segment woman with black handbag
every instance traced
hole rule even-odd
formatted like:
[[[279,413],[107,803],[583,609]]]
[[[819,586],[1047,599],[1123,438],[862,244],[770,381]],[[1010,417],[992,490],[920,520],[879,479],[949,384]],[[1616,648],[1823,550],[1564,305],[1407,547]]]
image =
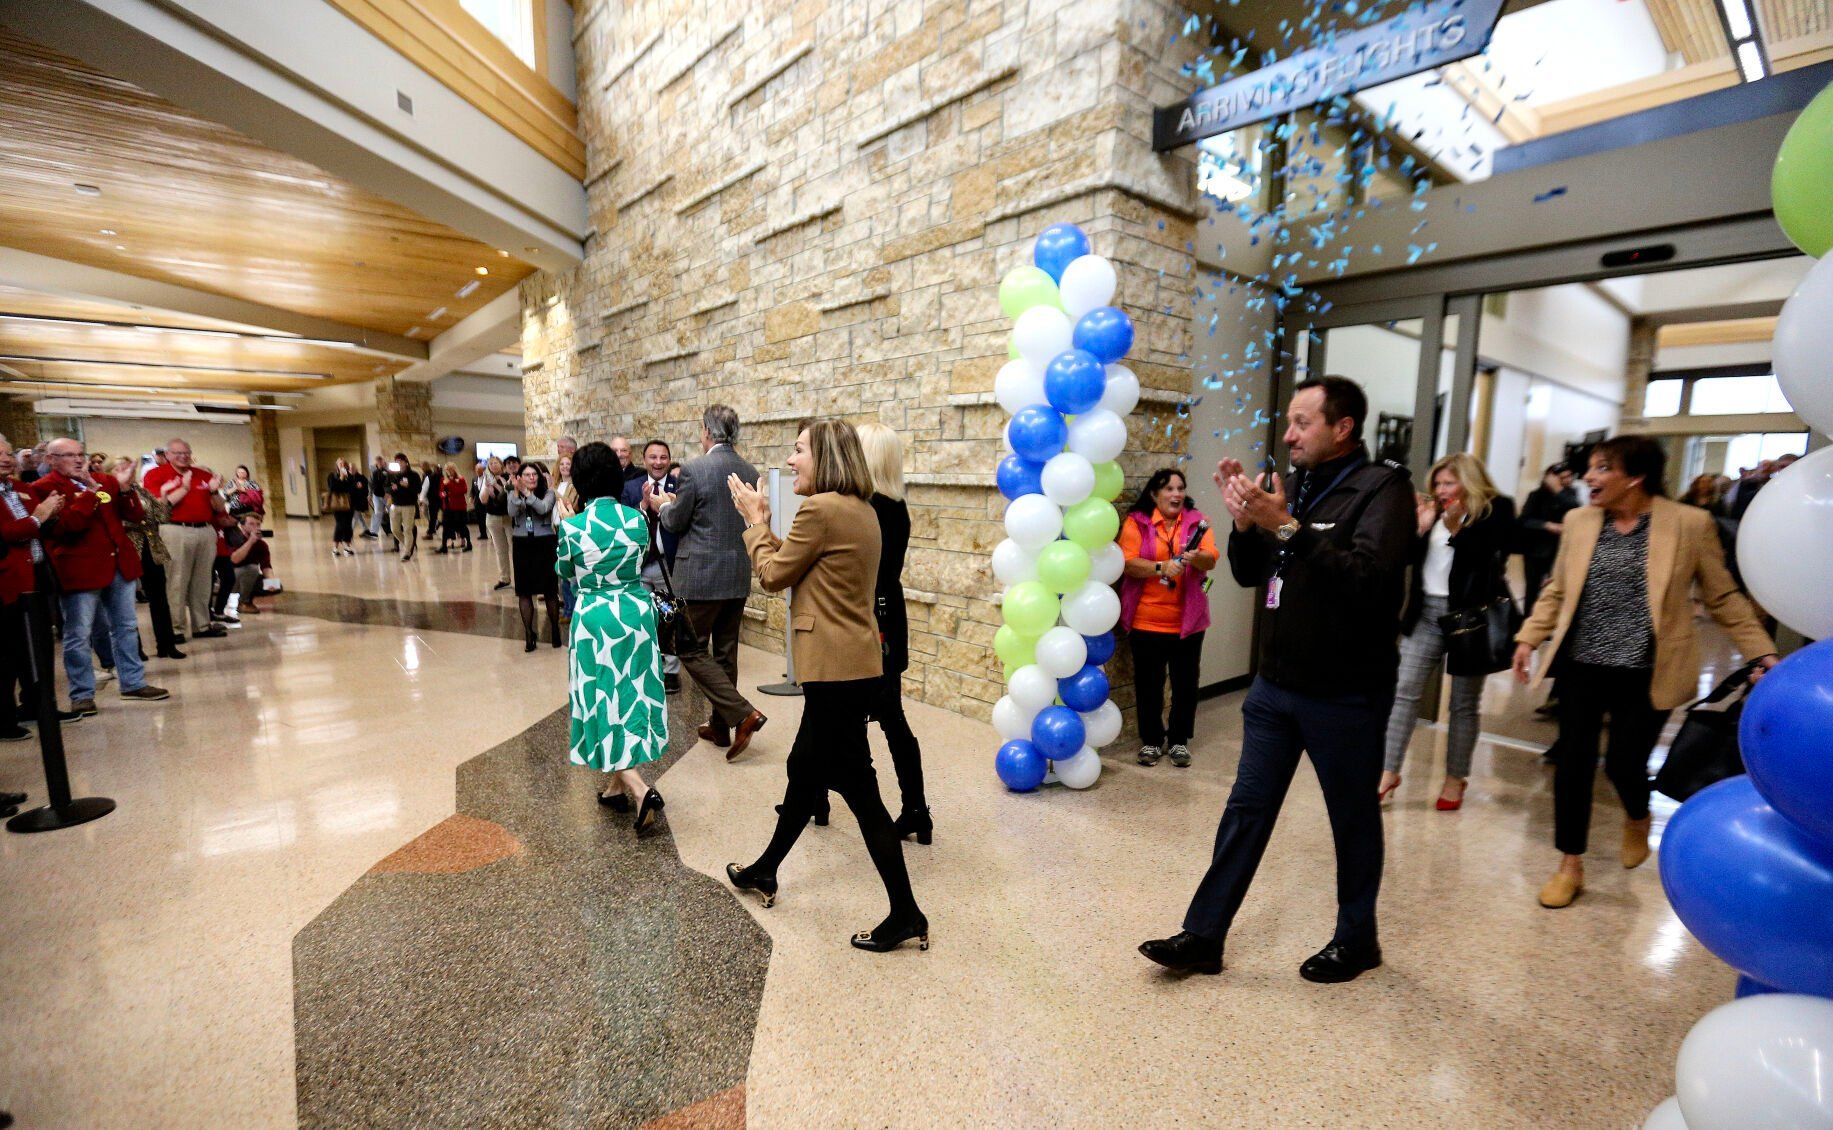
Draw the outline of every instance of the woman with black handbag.
[[[1436,673],[1441,658],[1452,677],[1445,778],[1435,805],[1440,812],[1460,809],[1480,728],[1480,707],[1485,676],[1508,667],[1513,630],[1519,619],[1504,576],[1516,518],[1512,499],[1500,494],[1477,456],[1456,452],[1437,461],[1428,477],[1432,495],[1419,496],[1410,593],[1402,620],[1401,660],[1396,694],[1387,729],[1385,762],[1378,795],[1385,800],[1399,785],[1406,751],[1418,718],[1419,703],[1428,678]],[[1491,620],[1498,622],[1497,631],[1488,630]]]

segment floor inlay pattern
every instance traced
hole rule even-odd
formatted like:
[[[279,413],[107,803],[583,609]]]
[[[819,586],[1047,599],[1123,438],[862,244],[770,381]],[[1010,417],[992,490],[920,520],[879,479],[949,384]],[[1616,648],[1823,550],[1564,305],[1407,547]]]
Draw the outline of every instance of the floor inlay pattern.
[[[696,1125],[743,1125],[743,1084],[771,948],[767,936],[719,883],[682,865],[664,819],[639,843],[629,820],[595,803],[599,775],[565,763],[567,716],[562,710],[459,768],[456,816],[377,866],[298,934],[294,944],[298,1118],[302,1126],[639,1126],[696,1107]],[[479,841],[502,848],[481,826],[492,823],[521,848],[456,874],[427,863],[472,852]],[[644,774],[653,779],[694,742],[684,695],[671,699],[672,752]],[[413,868],[399,866],[404,853],[420,860]]]

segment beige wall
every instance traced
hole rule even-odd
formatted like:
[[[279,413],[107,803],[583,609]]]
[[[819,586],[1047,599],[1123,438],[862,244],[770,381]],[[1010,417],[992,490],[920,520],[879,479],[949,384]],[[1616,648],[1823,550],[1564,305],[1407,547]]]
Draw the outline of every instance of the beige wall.
[[[259,481],[251,426],[244,420],[220,424],[170,420],[141,420],[90,416],[82,421],[87,450],[117,456],[127,455],[136,457],[162,447],[174,437],[183,438],[191,445],[195,462],[229,478],[237,464],[248,465]]]
[[[1120,299],[1139,329],[1130,363],[1148,388],[1187,394],[1192,241],[1198,214],[1188,154],[1157,157],[1149,149],[1151,107],[1186,93],[1167,51],[1183,16],[1140,0],[914,0],[896,5],[770,2],[679,17],[668,5],[603,1],[580,4],[581,125],[589,145],[588,191],[596,230],[581,268],[524,283],[524,385],[529,448],[549,451],[557,434],[697,437],[699,412],[715,400],[733,404],[746,424],[741,450],[760,466],[781,465],[798,419],[812,413],[881,420],[902,432],[909,447],[913,536],[904,583],[911,592],[912,661],[907,694],[983,717],[1004,688],[989,642],[999,620],[987,555],[1001,537],[1004,504],[991,483],[1005,417],[989,395],[1009,334],[995,295],[1001,273],[1028,260],[1034,236],[1053,221],[1079,222],[1120,269]],[[1135,481],[1187,433],[1162,403],[1136,411],[1124,467]],[[754,593],[748,639],[779,649],[782,604]],[[665,27],[661,40],[628,67],[637,47]]]

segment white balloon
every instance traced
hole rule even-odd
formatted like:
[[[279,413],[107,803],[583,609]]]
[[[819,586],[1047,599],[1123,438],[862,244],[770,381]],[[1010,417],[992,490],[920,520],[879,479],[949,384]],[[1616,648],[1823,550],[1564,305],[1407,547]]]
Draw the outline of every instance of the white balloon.
[[[1035,306],[1024,311],[1016,321],[1012,337],[1022,357],[1041,372],[1058,354],[1073,348],[1073,322],[1063,310],[1047,306]]]
[[[1080,415],[1070,422],[1068,430],[1068,450],[1082,456],[1092,464],[1104,463],[1115,459],[1126,448],[1127,434],[1124,421],[1113,412],[1099,407]]]
[[[1098,407],[1111,412],[1120,417],[1124,417],[1131,413],[1139,401],[1140,385],[1137,377],[1127,366],[1116,363],[1105,366],[1107,382]]]
[[[992,554],[992,566],[995,574],[1001,583],[1009,587],[1023,582],[1037,579],[1036,551],[1029,550],[1009,538],[1001,541]]]
[[[1071,627],[1059,625],[1046,631],[1037,641],[1034,650],[1036,664],[1056,679],[1061,679],[1073,675],[1085,665],[1087,660],[1087,645],[1085,639]]]
[[[1008,455],[1015,454],[1015,450],[1012,445],[1007,429],[1002,426],[1000,438],[1004,454]]]
[[[1054,702],[1057,694],[1057,680],[1034,663],[1014,671],[1009,683],[1009,696],[1019,709],[1028,712],[1034,718],[1037,713]]]
[[[1754,499],[1739,526],[1737,544],[1738,561],[1747,589],[1764,608],[1786,625],[1813,639],[1833,638],[1833,587],[1827,584],[1829,561],[1833,561],[1833,447],[1812,453],[1776,475]]]
[[[1025,495],[1008,503],[1005,518],[1005,526],[1010,540],[1034,554],[1061,534],[1063,526],[1062,509],[1043,495]]]
[[[1014,414],[1028,406],[1047,403],[1042,368],[1021,358],[1007,362],[996,375],[994,392],[997,402],[1009,413]]]
[[[1091,254],[1075,258],[1065,267],[1059,282],[1059,297],[1071,317],[1078,319],[1097,307],[1108,305],[1117,288],[1117,276],[1112,264],[1102,256]]]
[[[1653,1109],[1643,1125],[1643,1130],[1689,1130],[1676,1097],[1670,1097]]]
[[[1094,711],[1081,714],[1085,726],[1086,742],[1091,747],[1099,749],[1115,741],[1120,735],[1123,723],[1122,714],[1116,704],[1111,699],[1105,701]]]
[[[1681,1045],[1675,1070],[1678,1103],[1689,1130],[1744,1130],[1752,1127],[1833,1128],[1833,1090],[1826,1078],[1827,1063],[1833,1062],[1833,1000],[1797,994],[1761,994],[1734,1001],[1714,1009],[1695,1024]]]
[[[1833,256],[1823,257],[1809,272],[1783,307],[1775,328],[1772,349],[1773,366],[1782,390],[1794,411],[1809,425],[1823,432],[1833,432],[1833,375],[1827,364],[1833,356],[1833,265]]]
[[[1064,622],[1083,636],[1094,636],[1112,630],[1120,614],[1120,599],[1111,587],[1091,579],[1073,593],[1061,600],[1061,615]]]
[[[1038,711],[1024,709],[1008,694],[1000,699],[993,708],[992,721],[1002,740],[1029,739],[1033,722]]]
[[[1102,766],[1098,753],[1090,746],[1085,745],[1080,752],[1071,759],[1053,762],[1052,767],[1059,781],[1071,789],[1081,790],[1092,786],[1100,776]]]
[[[1041,475],[1043,494],[1059,506],[1066,508],[1084,500],[1092,494],[1095,484],[1095,472],[1092,462],[1075,452],[1063,452],[1051,457],[1045,464]]]
[[[1126,557],[1117,544],[1110,543],[1091,554],[1092,565],[1090,579],[1105,585],[1111,585],[1117,582],[1123,574]]]

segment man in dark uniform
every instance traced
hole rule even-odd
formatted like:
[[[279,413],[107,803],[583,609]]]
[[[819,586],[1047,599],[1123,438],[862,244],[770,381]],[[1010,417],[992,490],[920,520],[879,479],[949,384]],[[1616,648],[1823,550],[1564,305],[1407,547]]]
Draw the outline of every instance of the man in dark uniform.
[[[1398,668],[1398,628],[1409,550],[1416,527],[1413,494],[1405,469],[1370,460],[1360,436],[1368,409],[1361,387],[1340,376],[1300,382],[1290,403],[1285,441],[1296,471],[1288,488],[1275,473],[1257,484],[1235,460],[1222,460],[1215,476],[1234,524],[1227,551],[1234,578],[1244,587],[1266,587],[1259,614],[1258,674],[1243,704],[1244,733],[1238,774],[1219,825],[1211,865],[1197,888],[1179,934],[1140,945],[1144,956],[1177,972],[1220,973],[1224,940],[1269,841],[1302,751],[1310,755],[1324,794],[1336,848],[1338,915],[1332,942],[1301,965],[1300,975],[1314,982],[1341,983],[1381,964],[1375,913],[1383,850],[1377,787]]]

